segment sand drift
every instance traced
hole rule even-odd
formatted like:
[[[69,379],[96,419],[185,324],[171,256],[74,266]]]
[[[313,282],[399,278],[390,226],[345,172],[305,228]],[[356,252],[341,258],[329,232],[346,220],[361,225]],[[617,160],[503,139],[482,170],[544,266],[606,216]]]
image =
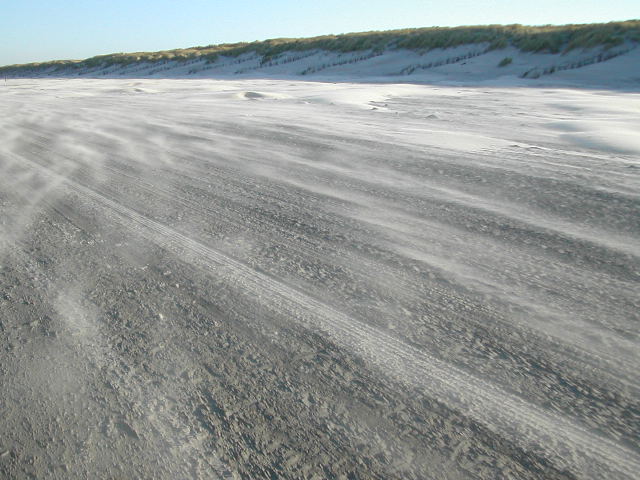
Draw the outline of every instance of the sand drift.
[[[640,470],[640,294],[640,95],[610,91],[317,83],[283,80],[13,80],[0,88],[0,476],[10,478],[324,478],[435,479],[498,478],[633,479]]]

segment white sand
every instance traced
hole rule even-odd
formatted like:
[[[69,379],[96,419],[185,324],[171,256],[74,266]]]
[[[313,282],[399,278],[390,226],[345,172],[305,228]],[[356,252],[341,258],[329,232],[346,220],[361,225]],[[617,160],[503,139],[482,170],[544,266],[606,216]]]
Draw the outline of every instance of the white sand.
[[[103,251],[111,251],[125,267],[154,245],[202,275],[233,286],[288,325],[319,335],[358,358],[373,371],[434,398],[523,449],[582,478],[633,478],[640,467],[640,456],[625,445],[612,425],[623,416],[625,398],[637,398],[639,354],[637,328],[640,247],[636,207],[640,194],[640,95],[611,90],[499,87],[495,78],[482,87],[316,82],[270,79],[66,79],[12,79],[0,88],[0,204],[3,212],[0,253],[7,254],[43,231],[37,223],[67,210],[73,222],[59,221],[52,229],[86,229],[85,244],[75,243],[73,235],[56,246],[57,255],[73,258],[77,251],[99,251],[81,257],[80,265],[104,267]],[[567,385],[557,374],[582,378],[594,396],[604,390],[613,400],[593,416],[576,386],[575,406],[550,407],[546,401]],[[53,295],[55,309],[71,312],[65,322],[80,350],[95,340],[74,295],[70,300]],[[174,297],[149,300],[149,310],[179,303],[185,285],[195,278],[194,291],[205,288],[194,273],[175,281]],[[501,366],[499,349],[523,338],[529,351],[514,347],[515,374]],[[98,366],[112,364],[112,341],[87,349]],[[148,390],[120,378],[132,403],[146,405]],[[527,355],[532,352],[557,367],[541,381]],[[141,422],[145,431],[171,431],[162,416]],[[309,268],[334,262],[349,277]],[[238,301],[234,307],[252,322],[257,310]],[[479,362],[475,352],[485,341],[494,356]],[[451,329],[426,330],[449,314]],[[200,462],[213,457],[194,443],[193,456]],[[476,321],[490,332],[481,338],[470,325]],[[118,244],[99,243],[122,230]],[[387,66],[390,73],[399,66],[390,54]],[[198,339],[177,346],[189,352]],[[168,375],[169,386],[179,385],[179,376]],[[207,301],[216,301],[217,291],[206,291]],[[53,276],[46,288],[57,288],[59,280]],[[353,285],[365,285],[342,300]],[[593,81],[604,79],[596,66]],[[126,333],[123,341],[134,342],[137,337]],[[493,337],[505,334],[503,346]]]

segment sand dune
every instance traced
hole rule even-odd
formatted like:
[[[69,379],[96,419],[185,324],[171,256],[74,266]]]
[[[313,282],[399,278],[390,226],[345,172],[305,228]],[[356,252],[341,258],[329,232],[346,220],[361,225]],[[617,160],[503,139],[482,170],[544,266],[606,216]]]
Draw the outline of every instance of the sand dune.
[[[236,56],[220,56],[214,61],[204,58],[197,58],[186,61],[164,60],[153,62],[135,62],[130,64],[100,65],[88,67],[60,66],[33,69],[20,67],[3,72],[9,78],[53,77],[58,78],[80,77],[99,78],[201,78],[224,79],[234,78],[312,80],[335,82],[423,83],[449,85],[532,86],[560,86],[613,88],[637,91],[640,84],[640,51],[637,42],[627,41],[619,45],[588,48],[553,54],[525,52],[513,47],[494,49],[487,43],[461,45],[450,48],[435,48],[423,51],[388,48],[382,51],[335,52],[322,50],[298,51],[286,51],[267,59],[254,51]]]

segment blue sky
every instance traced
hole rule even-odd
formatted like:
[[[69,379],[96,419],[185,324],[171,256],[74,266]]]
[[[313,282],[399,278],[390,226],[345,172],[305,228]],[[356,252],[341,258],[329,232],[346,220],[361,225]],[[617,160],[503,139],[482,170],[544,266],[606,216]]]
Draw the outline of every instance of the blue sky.
[[[231,1],[205,0],[0,0],[0,65],[57,59],[78,59],[106,53],[156,50],[241,41],[249,41],[280,37],[301,37],[333,33],[413,27],[471,25],[494,23],[548,24],[587,23],[640,18],[640,0],[370,0],[276,0],[264,1],[242,0]]]

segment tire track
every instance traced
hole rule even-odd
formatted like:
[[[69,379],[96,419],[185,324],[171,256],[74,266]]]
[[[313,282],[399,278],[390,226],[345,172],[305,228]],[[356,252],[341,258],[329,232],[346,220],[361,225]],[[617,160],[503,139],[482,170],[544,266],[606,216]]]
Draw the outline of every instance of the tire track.
[[[384,332],[347,315],[232,258],[202,244],[158,222],[152,220],[87,187],[72,181],[26,158],[19,158],[37,169],[45,170],[49,176],[64,183],[69,189],[114,213],[120,219],[122,224],[170,252],[202,268],[213,271],[218,276],[260,299],[263,304],[288,317],[310,330],[323,334],[340,346],[356,354],[374,366],[412,388],[417,387],[427,395],[464,412],[470,417],[524,448],[542,452],[547,459],[562,468],[592,478],[633,478],[640,469],[640,458],[632,451],[575,423],[572,419],[546,411],[483,380],[411,346]]]
[[[243,226],[244,222],[237,220],[238,210],[232,210],[236,217],[219,209],[215,209],[180,196],[181,192],[177,189],[168,187],[163,188],[124,172],[115,167],[102,165],[101,169],[109,172],[119,177],[118,181],[111,178],[101,180],[101,186],[105,185],[113,192],[119,192],[124,182],[131,188],[141,189],[151,194],[159,195],[175,204],[181,204],[186,208],[206,214],[215,213],[216,218],[223,218],[228,224],[236,226]],[[589,363],[592,367],[597,368],[604,363],[615,368],[623,367],[628,373],[634,371],[636,365],[602,351],[596,352],[565,343],[558,343],[555,338],[543,336],[548,348],[551,342],[555,351],[567,355],[571,349],[571,354],[580,356],[580,362]],[[76,164],[77,168],[72,171],[78,182],[91,181],[92,173],[89,168],[79,163],[75,162],[73,158],[60,154],[53,154]],[[360,257],[352,268],[364,275],[376,269],[377,265],[371,264],[366,257]],[[288,248],[312,257],[320,253],[281,237],[280,242],[286,244]],[[253,219],[261,228],[262,234],[274,229],[281,233],[287,233],[275,223],[263,221],[258,217]],[[412,284],[404,279],[394,275],[392,281],[406,291],[413,291],[417,295],[422,293]],[[636,384],[630,383],[628,375],[614,375],[607,371],[617,380],[623,383],[627,388],[636,389]],[[545,286],[530,274],[527,278],[528,284],[540,287]],[[521,325],[520,330],[528,335],[540,336],[540,332],[530,330]],[[513,324],[497,319],[494,313],[492,321],[499,321],[507,328],[513,328]],[[164,171],[165,175],[184,175],[178,172]],[[101,194],[106,197],[112,196],[110,192],[102,190]],[[36,142],[40,147],[48,148],[46,143]],[[414,238],[413,234],[405,232],[406,237]],[[484,310],[484,306],[478,305],[473,308]],[[386,275],[393,275],[387,271]]]
[[[175,204],[179,203],[190,210],[200,212],[206,215],[215,214],[216,218],[223,218],[228,224],[240,227],[245,224],[238,220],[238,214],[242,212],[237,209],[227,212],[222,209],[216,209],[208,207],[204,204],[182,197],[179,189],[169,187],[163,188],[121,171],[114,167],[102,166],[103,169],[118,176],[118,181],[111,179],[101,183],[114,192],[119,192],[124,181],[130,188],[141,189],[153,195],[159,195]],[[571,349],[571,355],[578,355],[583,363],[588,363],[596,369],[605,364],[616,370],[622,369],[626,372],[634,372],[635,364],[600,349],[596,350],[558,341],[561,336],[553,338],[527,328],[520,324],[519,329],[528,336],[534,335],[544,339],[547,349],[551,342],[557,353],[567,355]],[[288,249],[313,257],[321,253],[326,256],[327,252],[319,252],[290,241],[286,237],[286,231],[273,222],[264,221],[255,216],[252,220],[262,235],[275,230],[282,234],[279,243],[286,244]],[[378,268],[365,257],[360,257],[350,267],[364,276]],[[412,291],[418,296],[423,293],[410,282],[390,272],[385,272],[386,276],[393,276],[393,283],[399,286],[405,291]],[[635,390],[637,388],[628,374],[606,372],[627,387]],[[528,285],[537,287],[541,289],[547,286],[534,275],[519,270],[519,274],[527,280]],[[514,325],[508,321],[496,319],[495,312],[487,311],[483,305],[475,305],[475,309],[492,316],[492,321],[500,321],[506,328],[511,329]],[[91,181],[91,172],[84,167],[80,167],[73,173],[82,175],[81,181]],[[413,232],[403,231],[405,239],[409,238],[417,240],[423,240]],[[164,171],[164,175],[183,175],[178,172]],[[407,215],[407,221],[417,221]],[[428,224],[430,231],[434,228],[433,224]],[[110,197],[106,192],[102,191],[103,196]],[[534,259],[528,258],[529,263],[533,263]],[[431,265],[441,268],[436,262]],[[576,293],[570,292],[567,297]],[[521,261],[523,254],[519,253]],[[251,196],[251,201],[256,200]]]

